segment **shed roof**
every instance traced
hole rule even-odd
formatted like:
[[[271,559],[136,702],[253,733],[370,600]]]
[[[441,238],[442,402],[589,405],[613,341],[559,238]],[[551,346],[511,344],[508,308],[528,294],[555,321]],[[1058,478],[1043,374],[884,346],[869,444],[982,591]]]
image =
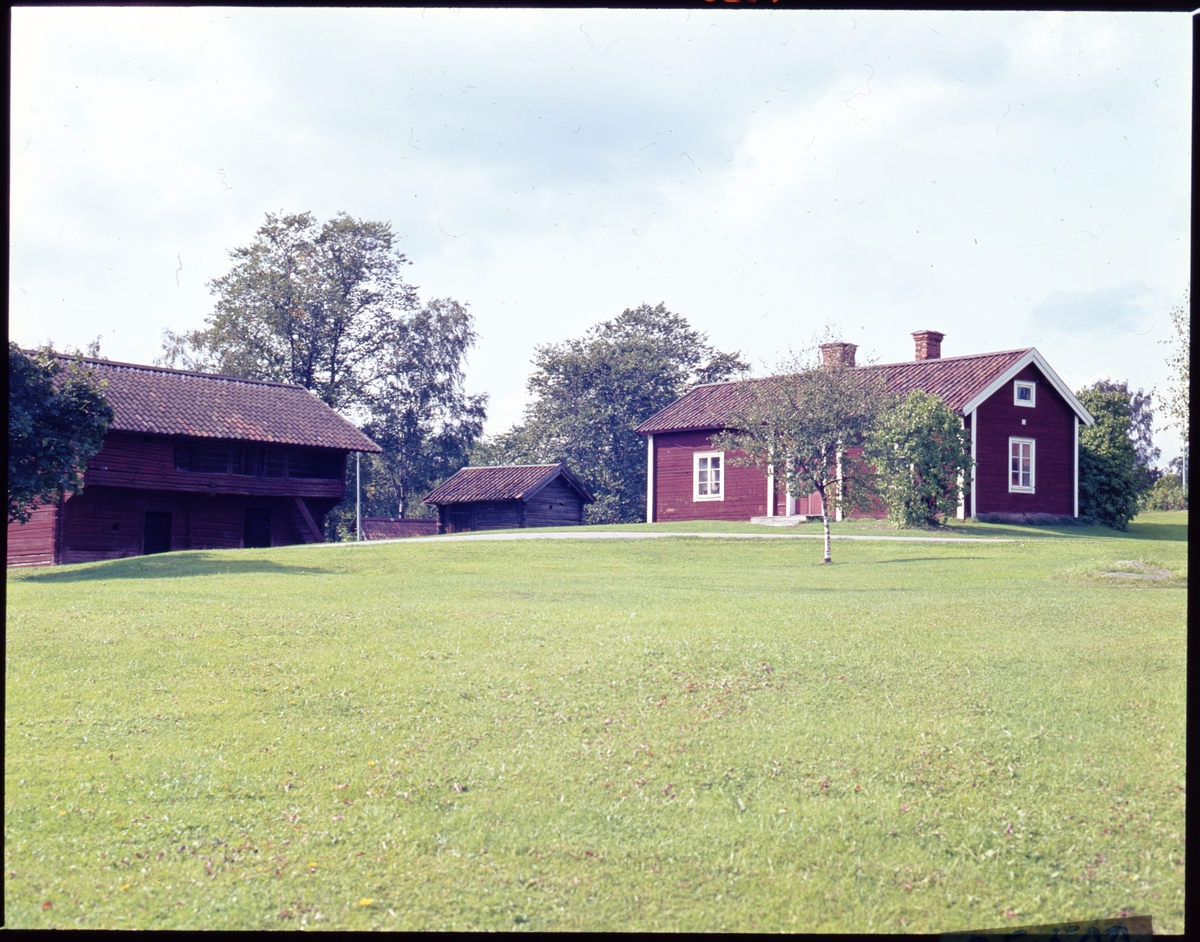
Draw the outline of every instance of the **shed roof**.
[[[511,465],[484,467],[466,467],[438,486],[423,499],[428,504],[444,504],[500,500],[518,500],[527,501],[561,475],[579,494],[584,503],[592,503],[595,499],[580,480],[564,463],[535,465]]]
[[[137,433],[242,440],[380,453],[381,448],[313,394],[299,385],[260,381],[82,357],[86,367],[97,379],[105,381],[104,395],[115,412],[111,430]],[[64,364],[73,358],[59,355]]]
[[[853,367],[855,374],[883,373],[886,391],[901,395],[920,390],[940,396],[951,409],[961,414],[969,412],[994,391],[995,386],[1030,363],[1035,363],[1086,423],[1091,424],[1093,419],[1033,347],[992,353]],[[695,388],[639,425],[636,430],[643,435],[666,432],[726,428],[751,389],[758,384],[770,382],[768,378],[703,385]]]

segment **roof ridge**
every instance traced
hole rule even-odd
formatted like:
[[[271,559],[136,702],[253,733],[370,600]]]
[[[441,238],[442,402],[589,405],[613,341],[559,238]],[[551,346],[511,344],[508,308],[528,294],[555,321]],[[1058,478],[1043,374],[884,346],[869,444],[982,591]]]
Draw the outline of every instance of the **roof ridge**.
[[[458,470],[489,470],[505,468],[549,468],[558,466],[563,464],[563,462],[556,462],[554,463],[524,464],[508,464],[496,465],[474,466],[465,466]]]
[[[932,363],[990,357],[1016,353],[1024,354],[1035,348],[1029,347],[980,353],[958,355],[951,357],[940,357],[923,360],[896,361],[891,363],[861,364],[851,368],[855,370],[897,366],[905,366],[923,363]],[[750,377],[739,379],[697,384],[689,389],[684,395],[701,388],[724,386],[736,386],[743,383],[752,382],[761,382],[783,376],[794,375],[790,373],[775,373],[765,376]]]
[[[71,361],[78,360],[98,366],[183,376],[226,382],[280,387],[310,391],[299,384],[237,377],[226,374],[205,373],[193,370],[184,370],[153,365],[116,361],[95,357],[78,357],[64,353],[56,352],[51,355],[58,359]]]

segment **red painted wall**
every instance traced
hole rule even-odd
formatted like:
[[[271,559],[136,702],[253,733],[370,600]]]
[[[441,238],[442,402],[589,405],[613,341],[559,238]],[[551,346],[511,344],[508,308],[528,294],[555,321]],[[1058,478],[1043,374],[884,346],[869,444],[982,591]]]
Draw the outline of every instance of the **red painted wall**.
[[[55,532],[58,508],[53,504],[39,506],[35,509],[30,520],[25,524],[9,523],[7,530],[7,566],[29,566],[50,565],[55,562],[54,557]]]
[[[694,501],[693,496],[693,456],[695,452],[712,451],[712,437],[717,431],[663,433],[654,435],[655,522],[677,520],[729,520],[747,522],[750,518],[767,514],[767,478],[758,468],[733,465],[730,460],[736,454],[726,452],[725,485],[725,499],[721,501]],[[797,499],[795,513],[818,516],[821,512],[820,496],[815,493],[809,497]],[[777,479],[774,493],[775,515],[782,516],[786,514],[786,494],[783,481]]]
[[[767,477],[755,467],[737,467],[731,464],[732,453],[727,453],[724,474],[725,499],[721,501],[693,501],[693,453],[700,451],[712,451],[711,432],[679,432],[654,435],[655,521],[662,522],[677,520],[723,520],[748,521],[750,517],[766,515],[767,497]]]
[[[187,439],[176,439],[171,437],[114,432],[107,435],[100,451],[89,460],[84,485],[130,488],[148,488],[205,493],[228,493],[264,496],[293,495],[315,498],[334,498],[334,504],[342,498],[345,488],[344,479],[271,478],[232,474],[197,473],[175,470],[175,450],[177,441],[186,443]]]
[[[1021,512],[1069,515],[1073,513],[1074,463],[1074,411],[1032,363],[1014,379],[1036,382],[1036,405],[1032,408],[1014,405],[1013,381],[1009,381],[979,407],[976,423],[976,513],[1003,512]],[[1035,440],[1035,493],[1009,493],[1009,436],[1028,438]]]
[[[141,555],[143,551],[143,526],[147,510],[172,513],[172,550],[237,548],[243,545],[244,510],[249,506],[270,510],[272,545],[279,546],[305,542],[300,515],[291,498],[258,498],[233,495],[200,495],[161,491],[93,487],[67,501],[63,511],[61,563],[72,563]],[[320,526],[322,514],[313,506],[310,510]]]

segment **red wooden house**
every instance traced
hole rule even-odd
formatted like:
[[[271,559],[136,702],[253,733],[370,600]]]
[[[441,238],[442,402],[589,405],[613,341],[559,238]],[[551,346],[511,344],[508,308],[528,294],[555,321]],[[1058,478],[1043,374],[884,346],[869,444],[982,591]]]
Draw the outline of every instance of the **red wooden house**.
[[[175,550],[273,546],[324,541],[324,515],[345,496],[345,458],[349,451],[379,452],[378,446],[308,391],[298,386],[85,358],[95,378],[106,382],[104,393],[115,414],[101,450],[89,460],[82,492],[36,510],[29,523],[8,525],[7,558],[8,566],[71,563]]]
[[[941,332],[917,331],[914,361],[856,367],[856,345],[842,343],[822,345],[824,363],[883,373],[887,391],[902,395],[917,389],[938,395],[960,416],[970,433],[975,464],[958,516],[982,519],[1041,519],[1078,517],[1078,425],[1095,421],[1035,348],[941,358]],[[712,443],[713,436],[727,428],[746,389],[740,383],[732,382],[699,386],[637,427],[648,441],[647,521],[708,519],[735,520],[821,513],[819,494],[794,500],[757,468],[734,466]]]

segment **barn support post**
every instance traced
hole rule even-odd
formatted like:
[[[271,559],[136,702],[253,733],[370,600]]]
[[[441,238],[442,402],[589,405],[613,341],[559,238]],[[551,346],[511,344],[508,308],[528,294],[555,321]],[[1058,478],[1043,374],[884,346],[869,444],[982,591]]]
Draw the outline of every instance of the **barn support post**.
[[[774,465],[768,466],[767,485],[767,503],[766,516],[771,517],[775,517],[775,482]]]
[[[361,452],[356,452],[356,541],[362,541],[361,520]]]

